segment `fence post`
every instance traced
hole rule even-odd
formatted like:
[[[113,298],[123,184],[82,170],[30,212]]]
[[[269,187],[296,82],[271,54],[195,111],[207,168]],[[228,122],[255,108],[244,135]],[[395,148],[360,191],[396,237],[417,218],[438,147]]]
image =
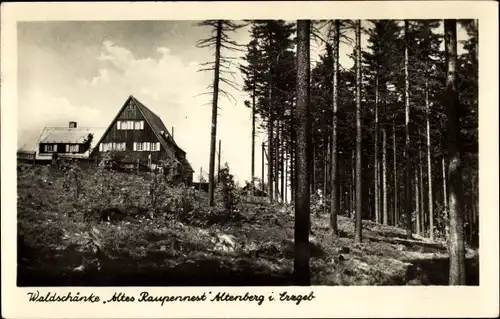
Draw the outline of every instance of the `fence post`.
[[[201,192],[202,177],[202,167],[200,167],[200,172],[199,187],[199,191]]]

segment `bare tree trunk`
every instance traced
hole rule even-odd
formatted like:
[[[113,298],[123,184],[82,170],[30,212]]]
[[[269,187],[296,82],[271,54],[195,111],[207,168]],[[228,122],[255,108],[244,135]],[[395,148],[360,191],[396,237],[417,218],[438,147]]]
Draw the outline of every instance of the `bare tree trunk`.
[[[384,225],[388,225],[388,208],[387,199],[388,201],[387,192],[387,153],[386,138],[387,140],[386,133],[386,129],[385,125],[382,129],[382,183],[383,199],[382,197],[383,203],[383,223]]]
[[[293,202],[295,197],[294,197],[296,192],[295,189],[296,185],[295,178],[295,170],[296,172],[295,165],[296,167],[295,162],[296,164],[295,157],[296,151],[294,151],[294,147],[291,148],[290,165],[290,201]],[[292,137],[292,140],[294,140],[294,137]]]
[[[337,139],[337,122],[338,100],[338,81],[339,59],[340,26],[340,21],[335,19],[334,25],[335,31],[333,49],[333,86],[332,105],[333,103],[332,138],[331,161],[331,206],[330,223],[332,228],[332,232],[334,236],[338,235],[337,216],[339,212],[339,195],[338,162]]]
[[[425,233],[425,221],[424,194],[423,173],[423,167],[422,154],[421,149],[419,143],[419,183],[420,191],[419,189],[420,211],[420,219],[421,227],[420,225],[421,233],[421,234]],[[419,132],[420,134],[420,129]]]
[[[416,234],[420,235],[421,230],[420,228],[421,224],[420,217],[420,207],[419,182],[417,170],[415,167],[415,175],[414,173],[415,179],[415,202],[416,222]]]
[[[356,139],[356,212],[355,235],[355,243],[361,243],[362,239],[362,188],[362,178],[361,174],[362,166],[362,154],[361,149],[362,139],[361,106],[361,24],[360,20],[356,20],[356,132],[357,130]]]
[[[285,157],[284,170],[284,199],[287,204],[288,202],[288,174],[288,158]]]
[[[255,123],[256,119],[255,106],[255,93],[256,95],[255,88],[255,79],[253,84],[252,101],[252,138],[251,163],[251,193],[253,197],[255,194]]]
[[[262,151],[261,158],[262,156],[261,163],[261,190],[264,194],[265,190],[265,186],[264,180],[265,176],[264,175],[265,157],[265,153],[264,142],[262,142],[261,146],[262,150],[260,151]]]
[[[285,198],[285,158],[284,156],[285,152],[285,148],[283,135],[284,129],[283,131],[284,122],[281,123],[280,131],[280,135],[281,139],[280,144],[281,149],[280,154],[280,169],[281,173],[280,178],[280,185],[281,193],[280,191],[281,198],[281,202],[284,202]]]
[[[295,249],[294,272],[297,285],[310,285],[310,268],[309,264],[310,252],[309,242],[310,220],[310,192],[309,179],[310,167],[308,162],[310,157],[311,139],[310,96],[310,51],[309,47],[310,31],[310,20],[297,20],[297,109],[296,116],[297,144],[297,180],[297,192],[295,204]]]
[[[478,46],[479,40],[478,31],[479,26],[478,23],[478,19],[476,19],[474,20],[475,32],[476,41],[475,46],[475,54],[476,64],[478,64]]]
[[[330,142],[328,137],[325,139],[327,140],[327,144],[325,152],[324,161],[324,172],[323,189],[323,198],[326,199],[327,194],[328,176],[328,159],[330,155]],[[324,199],[324,207],[323,205],[324,210],[323,213],[326,213],[326,210],[327,206],[325,201]]]
[[[217,23],[215,55],[214,77],[213,88],[212,116],[211,139],[210,149],[209,172],[209,205],[214,207],[214,193],[215,185],[214,178],[215,162],[216,144],[217,122],[217,117],[219,85],[220,56],[221,45],[222,29],[222,20],[218,20]]]
[[[276,118],[276,134],[274,149],[275,150],[273,158],[275,164],[274,167],[275,172],[274,175],[274,180],[275,198],[278,202],[280,198],[280,193],[279,189],[280,181],[279,171],[280,165],[279,163],[281,146],[280,143],[280,120]]]
[[[379,105],[379,83],[378,74],[376,75],[375,92],[375,112],[374,135],[374,196],[375,204],[374,208],[375,212],[375,223],[380,223],[381,222],[379,206],[379,173],[378,152],[379,154],[378,147],[378,128],[379,122],[378,116],[379,108],[378,103]]]
[[[427,152],[428,186],[428,199],[429,221],[429,227],[430,239],[434,241],[434,223],[433,200],[433,185],[432,170],[431,147],[430,119],[430,106],[428,93],[428,82],[427,79],[425,85],[426,89],[425,93],[426,105],[426,120],[427,142]]]
[[[217,182],[221,181],[220,180],[221,163],[221,140],[219,140],[218,153],[218,163],[217,178]]]
[[[398,193],[397,172],[397,159],[396,138],[396,129],[395,122],[393,119],[393,126],[392,124],[393,130],[392,128],[393,134],[393,166],[394,188],[394,209],[393,211],[394,217],[393,221],[395,226],[398,226],[399,222],[398,201]]]
[[[311,167],[310,173],[311,175],[311,193],[312,195],[316,194],[317,190],[316,179],[316,147],[314,138],[314,134],[312,134],[312,139],[313,143],[312,148]]]
[[[268,150],[267,155],[268,169],[267,174],[268,172],[268,181],[267,179],[268,187],[268,194],[270,202],[273,202],[274,197],[273,182],[273,154],[274,150],[273,143],[273,122],[272,109],[269,117],[268,124]],[[271,91],[271,87],[270,89],[269,94],[270,98],[272,96]]]
[[[406,161],[405,174],[405,203],[406,225],[406,230],[407,238],[410,239],[412,238],[412,210],[411,187],[411,173],[410,142],[410,112],[409,81],[408,67],[409,61],[409,44],[408,25],[408,21],[405,19],[404,24],[405,52],[405,61],[404,65],[405,77],[405,157]]]
[[[448,196],[447,187],[447,178],[445,161],[445,157],[443,154],[442,161],[442,165],[443,185],[443,199],[444,213],[447,218],[448,215],[448,199],[447,194]],[[446,237],[448,237],[448,233],[446,233]]]
[[[350,209],[349,214],[350,216],[355,213],[356,190],[356,182],[355,165],[356,167],[355,160],[355,150],[352,150],[351,163],[351,180],[350,182],[351,186]]]
[[[290,167],[290,185],[291,195],[290,199],[293,203],[295,201],[296,187],[296,180],[295,176],[296,168],[296,129],[294,125],[295,121],[296,104],[292,100],[291,111],[291,123],[290,127],[291,145],[290,149],[291,153],[290,162],[291,162]]]
[[[344,188],[343,190],[342,185],[339,185],[338,191],[339,197],[338,195],[339,210],[338,208],[337,212],[342,212],[342,211],[345,207],[345,199]],[[331,190],[330,191],[331,193]]]
[[[447,19],[444,21],[445,39],[445,46],[447,70],[446,88],[447,128],[447,133],[449,164],[448,178],[449,180],[449,203],[450,225],[449,251],[450,259],[449,285],[466,285],[464,236],[463,221],[462,184],[462,166],[460,152],[459,106],[458,93],[457,76],[456,72],[457,62],[456,20]]]

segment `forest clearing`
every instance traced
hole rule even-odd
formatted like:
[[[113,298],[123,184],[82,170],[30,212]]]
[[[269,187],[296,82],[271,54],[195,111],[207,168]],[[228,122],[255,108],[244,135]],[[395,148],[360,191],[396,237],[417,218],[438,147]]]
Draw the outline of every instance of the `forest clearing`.
[[[291,205],[275,203],[253,204],[235,190],[234,210],[228,216],[220,196],[216,193],[214,209],[209,209],[206,204],[206,195],[187,187],[164,187],[151,195],[153,180],[151,173],[120,173],[98,168],[78,169],[79,182],[74,181],[69,173],[50,166],[33,166],[20,164],[18,171],[18,286],[111,286],[260,285],[293,285],[293,209]],[[348,216],[339,216],[339,238],[332,237],[328,213],[321,209],[312,213],[311,258],[312,285],[448,285],[448,257],[446,245],[442,242],[433,242],[419,236],[406,241],[404,229],[380,225],[367,220],[363,221],[364,242],[354,245],[354,222]],[[119,207],[127,216],[121,221],[100,222],[97,217],[84,223],[84,212],[97,207],[108,207]],[[467,285],[478,285],[478,251],[468,248],[466,256],[467,272]],[[77,183],[79,201],[75,201]]]

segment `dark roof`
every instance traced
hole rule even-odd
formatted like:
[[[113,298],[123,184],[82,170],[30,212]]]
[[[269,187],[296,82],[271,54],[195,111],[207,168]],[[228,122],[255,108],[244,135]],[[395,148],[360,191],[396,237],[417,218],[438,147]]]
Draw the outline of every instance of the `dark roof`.
[[[135,102],[136,106],[137,106],[152,128],[155,133],[159,134],[163,131],[165,135],[160,137],[163,141],[163,139],[170,143],[176,148],[181,151],[184,152],[175,142],[172,136],[160,118],[148,108],[134,97],[130,95],[130,99]]]
[[[128,104],[132,101],[140,111],[143,115],[146,121],[150,126],[157,137],[162,146],[166,149],[170,146],[173,146],[176,150],[180,151],[184,156],[186,152],[178,146],[161,119],[153,112],[147,107],[134,97],[130,95],[121,108],[111,123],[112,124],[116,121],[119,115]],[[190,171],[194,171],[189,163],[186,158],[175,158],[180,161],[183,167]],[[104,137],[111,127],[110,125],[97,144],[100,143],[102,138]]]

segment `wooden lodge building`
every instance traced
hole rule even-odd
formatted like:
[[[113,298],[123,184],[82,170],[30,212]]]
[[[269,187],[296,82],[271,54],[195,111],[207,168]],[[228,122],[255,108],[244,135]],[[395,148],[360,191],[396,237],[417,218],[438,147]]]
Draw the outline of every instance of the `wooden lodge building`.
[[[89,160],[92,143],[101,136],[105,129],[101,127],[77,127],[77,122],[69,122],[69,126],[65,127],[45,127],[36,141],[33,141],[26,144],[17,151],[17,157],[18,161],[32,163],[44,163],[51,162],[56,155],[60,158],[65,158]]]
[[[175,181],[183,182],[191,186],[194,172],[186,157],[186,152],[177,145],[173,137],[168,131],[163,122],[159,117],[143,104],[131,95],[125,102],[102,136],[96,143],[93,149],[91,156],[99,162],[108,151],[116,151],[123,154],[123,162],[128,165],[140,165],[155,169],[162,163],[168,163],[170,169],[175,170]]]
[[[69,122],[69,127],[45,127],[40,136],[37,150],[39,159],[52,159],[53,154],[57,154],[61,157],[76,158],[88,158],[91,150],[92,141],[100,136],[104,130],[104,128],[81,127],[81,128],[77,127],[77,122]]]
[[[51,162],[55,157],[62,158],[80,159],[87,162],[100,163],[103,158],[113,151],[121,154],[120,165],[124,166],[145,168],[149,170],[159,168],[162,163],[169,169],[174,183],[183,182],[191,186],[194,172],[186,157],[186,153],[178,146],[160,118],[148,108],[131,95],[125,102],[113,120],[107,128],[91,127],[78,127],[77,122],[70,122],[68,127],[45,127],[42,132],[37,142],[30,147],[18,150],[17,155],[18,161],[38,163]],[[89,137],[90,133],[92,137],[89,144]]]

